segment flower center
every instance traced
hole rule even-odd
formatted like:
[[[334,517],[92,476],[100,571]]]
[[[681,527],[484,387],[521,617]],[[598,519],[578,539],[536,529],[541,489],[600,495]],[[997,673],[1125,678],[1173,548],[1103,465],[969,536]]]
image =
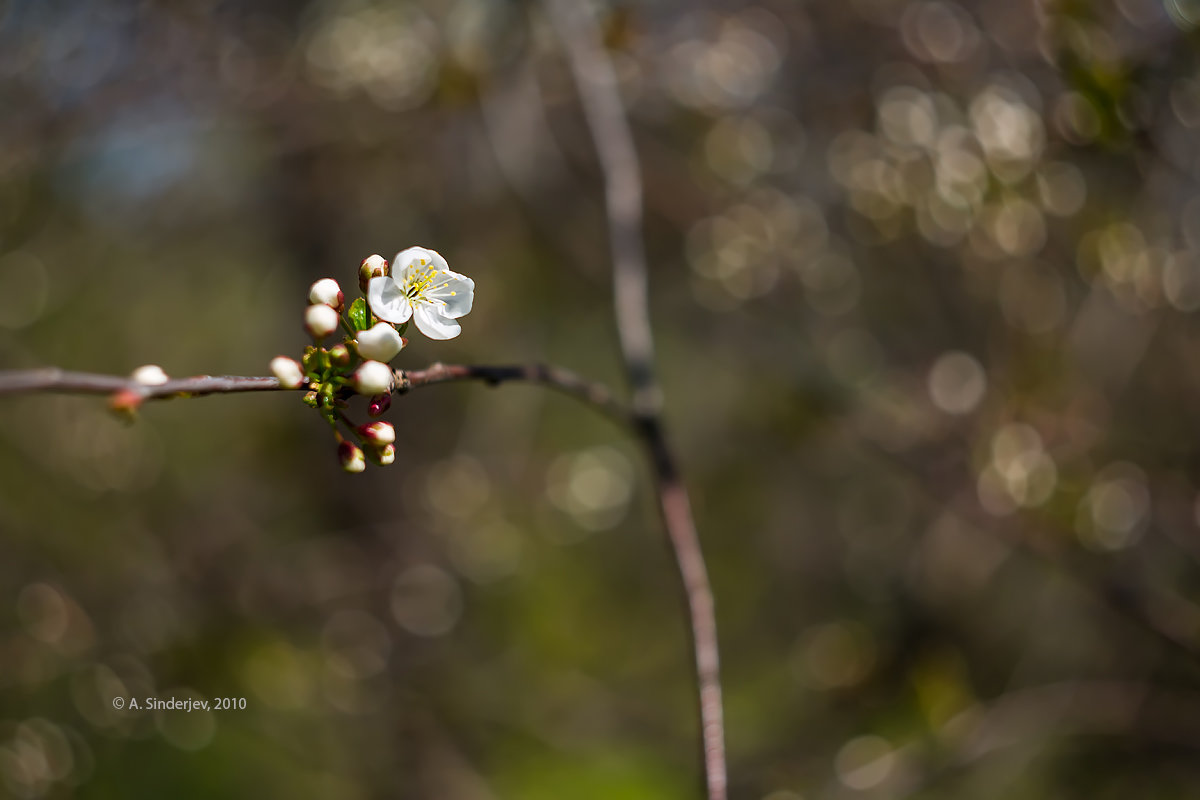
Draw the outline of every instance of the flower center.
[[[418,300],[428,303],[440,303],[444,305],[444,301],[435,300],[425,296],[427,292],[443,288],[448,285],[450,281],[445,281],[439,284],[435,284],[439,274],[422,259],[420,263],[421,271],[414,274],[409,279],[405,288],[405,295],[412,301]]]

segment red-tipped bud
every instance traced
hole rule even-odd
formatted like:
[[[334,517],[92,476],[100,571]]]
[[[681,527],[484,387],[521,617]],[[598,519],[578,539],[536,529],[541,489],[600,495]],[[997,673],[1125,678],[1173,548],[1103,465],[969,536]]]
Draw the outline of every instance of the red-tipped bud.
[[[389,273],[389,265],[387,260],[376,254],[371,256],[364,260],[360,266],[359,273],[359,284],[360,288],[363,292],[367,291],[370,280],[376,277],[386,277]]]
[[[391,423],[384,421],[376,421],[359,426],[358,430],[364,441],[374,445],[382,446],[391,444],[395,442],[395,430]]]
[[[391,405],[391,398],[390,394],[382,394],[371,397],[368,409],[368,415],[372,417],[377,417],[387,412]]]
[[[330,278],[324,278],[312,284],[308,297],[310,304],[324,304],[330,306],[340,313],[344,308],[344,296],[337,282]]]
[[[339,460],[343,469],[347,472],[352,473],[360,473],[364,471],[366,465],[364,451],[357,445],[348,441],[344,441],[339,444],[338,453]]]

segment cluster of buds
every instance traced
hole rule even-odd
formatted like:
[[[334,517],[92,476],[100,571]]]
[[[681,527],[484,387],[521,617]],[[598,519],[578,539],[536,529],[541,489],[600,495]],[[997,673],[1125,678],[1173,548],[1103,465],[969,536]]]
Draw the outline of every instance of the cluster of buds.
[[[391,423],[384,421],[376,421],[355,428],[359,441],[358,443],[344,439],[339,443],[338,456],[343,469],[351,473],[364,472],[368,458],[374,463],[383,466],[391,465],[395,459],[395,431]]]
[[[349,304],[336,280],[325,277],[311,285],[303,322],[313,341],[299,361],[283,356],[275,357],[269,367],[284,388],[305,389],[304,402],[320,412],[333,429],[338,445],[339,462],[347,472],[363,472],[368,460],[381,466],[395,461],[395,430],[389,422],[377,421],[355,426],[345,416],[349,398],[357,393],[369,397],[368,415],[375,418],[388,411],[396,373],[388,365],[408,343],[403,336],[411,320],[430,339],[450,339],[461,331],[457,320],[471,311],[475,282],[449,269],[444,258],[435,251],[413,246],[398,254],[392,266],[378,254],[362,261],[358,274],[359,288],[366,294]],[[339,329],[345,332],[340,342],[326,344]],[[343,434],[338,424],[349,430],[349,437]]]
[[[379,421],[360,426],[350,425],[345,419],[349,396],[360,394],[370,397],[370,414],[375,417],[389,407],[395,374],[387,364],[400,353],[408,341],[401,334],[406,326],[397,326],[374,318],[364,298],[358,298],[347,307],[345,296],[336,279],[324,278],[312,284],[303,318],[304,327],[313,340],[299,361],[280,355],[270,362],[270,369],[283,387],[293,389],[308,388],[303,397],[306,404],[318,410],[331,426],[338,440],[338,460],[347,472],[355,473],[364,471],[368,459],[379,465],[392,464],[395,458],[395,430],[390,423]],[[387,260],[374,254],[362,262],[360,274],[383,278],[389,274]],[[340,329],[345,332],[340,342],[327,342]],[[348,428],[348,436],[339,431],[339,422]]]

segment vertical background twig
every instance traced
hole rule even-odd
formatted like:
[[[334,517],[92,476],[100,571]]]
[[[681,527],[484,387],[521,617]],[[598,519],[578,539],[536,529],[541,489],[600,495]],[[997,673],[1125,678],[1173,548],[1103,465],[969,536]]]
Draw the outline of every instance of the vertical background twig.
[[[568,58],[602,170],[613,272],[613,303],[622,357],[633,395],[632,404],[636,427],[650,458],[663,520],[683,583],[689,613],[698,685],[706,786],[710,800],[725,799],[727,786],[722,695],[714,599],[688,496],[662,423],[662,395],[655,372],[653,338],[649,313],[647,263],[643,239],[643,199],[639,160],[611,61],[604,51],[599,30],[584,5],[563,0],[547,0],[547,6]]]

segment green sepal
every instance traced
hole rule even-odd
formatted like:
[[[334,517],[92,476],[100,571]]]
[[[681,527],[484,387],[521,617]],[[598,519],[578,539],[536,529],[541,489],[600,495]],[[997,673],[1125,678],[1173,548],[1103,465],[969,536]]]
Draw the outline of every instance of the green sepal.
[[[369,328],[369,314],[366,302],[363,298],[359,297],[353,301],[348,310],[347,314],[351,324],[355,332],[365,330]]]
[[[302,359],[302,364],[306,372],[310,377],[320,372],[320,358],[319,351],[313,346],[306,347]]]

